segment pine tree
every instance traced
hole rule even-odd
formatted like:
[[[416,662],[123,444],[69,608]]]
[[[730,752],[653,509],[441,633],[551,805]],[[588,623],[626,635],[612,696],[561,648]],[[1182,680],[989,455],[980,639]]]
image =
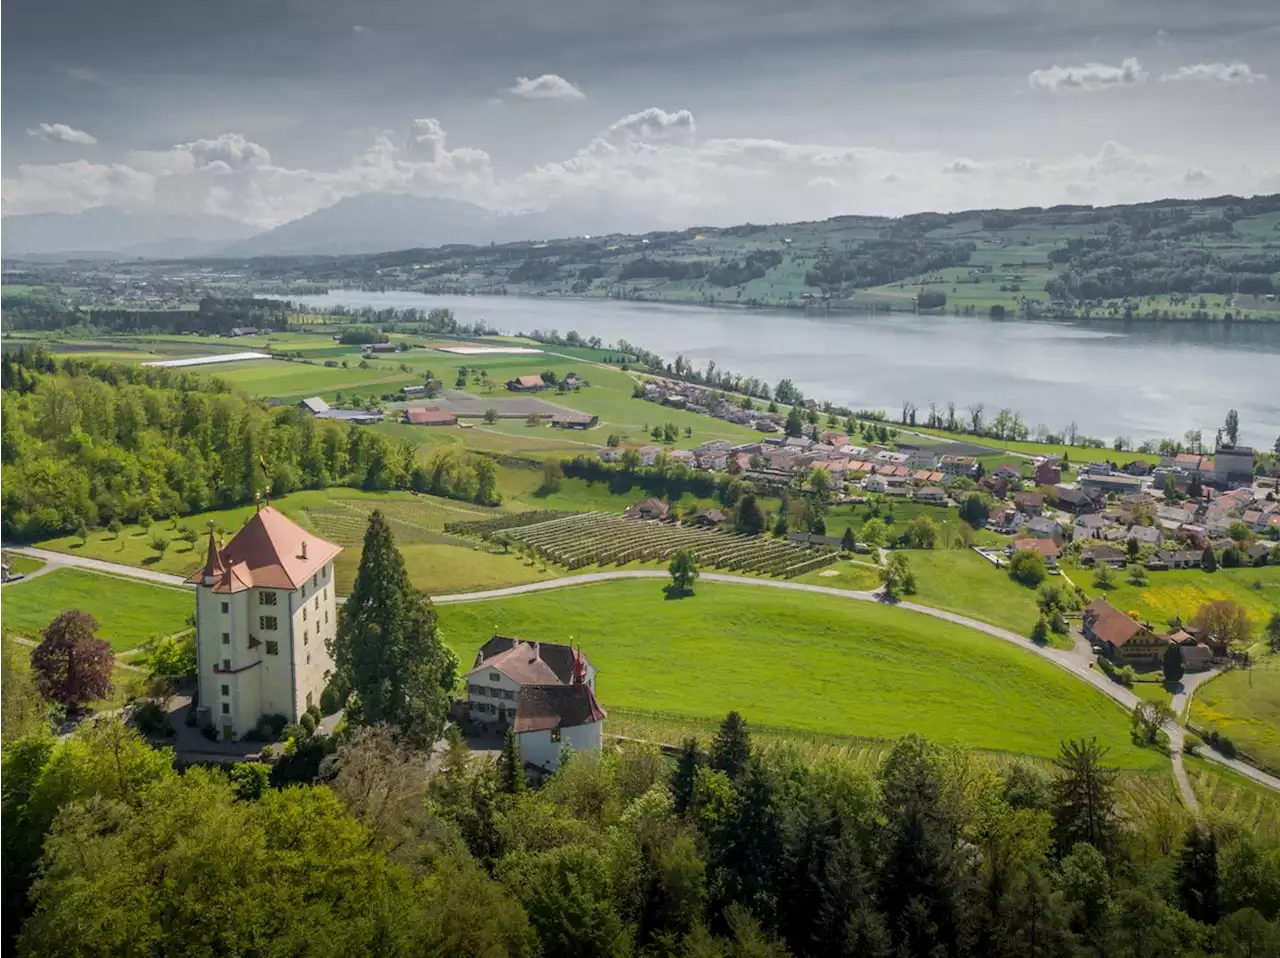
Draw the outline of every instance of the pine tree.
[[[846,527],[841,540],[841,547],[843,551],[850,552],[854,552],[856,548],[856,541],[851,527]]]
[[[1206,546],[1202,554],[1201,565],[1203,571],[1211,573],[1217,571],[1218,565],[1216,555],[1211,546]]]
[[[1164,654],[1162,665],[1165,682],[1171,685],[1176,685],[1183,677],[1185,672],[1182,660],[1181,648],[1174,644],[1170,644]]]
[[[789,437],[797,437],[801,436],[803,432],[804,422],[798,407],[792,406],[788,414],[784,428],[785,434]]]
[[[738,781],[744,774],[750,761],[751,751],[750,735],[746,722],[738,712],[731,710],[724,719],[710,749],[709,764],[713,769],[723,772],[733,781]]]
[[[1219,916],[1219,869],[1216,837],[1211,829],[1196,821],[1190,828],[1176,868],[1178,894],[1182,909],[1193,919],[1204,924],[1215,924]]]
[[[678,814],[685,814],[692,805],[697,774],[703,763],[703,756],[696,737],[687,737],[682,741],[681,749],[671,781],[671,787],[674,811]]]
[[[429,597],[408,582],[404,561],[379,510],[371,514],[358,573],[352,592],[339,613],[338,630],[330,646],[340,683],[353,693],[347,709],[348,720],[356,724],[389,723],[418,746],[431,746],[442,732],[457,671],[457,659],[442,646],[437,629],[436,614]]]
[[[524,765],[520,752],[518,741],[513,729],[507,728],[503,746],[498,761],[499,790],[504,794],[517,795],[525,790],[526,784]]]
[[[1063,743],[1059,757],[1053,761],[1058,773],[1054,783],[1054,837],[1060,851],[1066,853],[1078,843],[1088,843],[1106,856],[1114,843],[1117,826],[1116,815],[1116,771],[1101,765],[1106,750],[1093,739],[1086,742],[1073,740]]]

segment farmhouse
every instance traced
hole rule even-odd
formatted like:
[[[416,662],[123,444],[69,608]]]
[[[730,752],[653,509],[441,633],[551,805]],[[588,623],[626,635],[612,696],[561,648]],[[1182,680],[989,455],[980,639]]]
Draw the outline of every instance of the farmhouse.
[[[424,385],[407,385],[402,388],[401,392],[406,396],[419,396],[425,394],[427,387]]]
[[[548,388],[540,375],[523,375],[515,378],[506,382],[505,386],[509,391],[520,392],[538,391]]]
[[[727,516],[722,510],[715,508],[701,510],[694,515],[692,519],[693,524],[699,526],[709,528],[714,528],[727,521]]]
[[[317,396],[304,399],[297,404],[299,409],[317,415],[329,411],[331,407],[324,400]]]
[[[451,426],[457,424],[457,416],[436,406],[425,406],[421,407],[409,407],[404,412],[404,422],[412,425],[435,426]]]
[[[668,503],[655,498],[647,498],[628,507],[623,513],[624,518],[631,519],[654,520],[666,520],[670,513],[670,507]]]
[[[332,564],[342,547],[316,537],[268,505],[258,510],[227,545],[220,546],[210,531],[205,565],[185,580],[196,587],[196,637],[199,695],[198,722],[215,729],[224,741],[236,740],[256,727],[263,715],[284,714],[292,723],[318,701],[333,665],[326,646],[334,634],[337,622]]]
[[[239,337],[256,335],[259,333],[259,329],[255,327],[232,327],[229,332],[229,337]]]
[[[386,343],[374,343],[365,347],[367,352],[372,353],[392,353],[398,351],[399,347],[393,343],[388,342]]]
[[[560,644],[534,642],[494,635],[478,652],[475,665],[467,674],[467,706],[472,718],[486,724],[513,728],[524,762],[548,771],[557,769],[560,750],[567,743],[576,752],[601,749],[605,711],[594,697],[595,670],[580,650]]]
[[[1090,603],[1085,609],[1083,615],[1083,632],[1086,639],[1103,649],[1108,657],[1123,664],[1152,665],[1159,663],[1170,641],[1168,637],[1155,633],[1150,626],[1137,621],[1100,598]]]
[[[599,421],[599,416],[592,414],[579,413],[577,414],[559,414],[551,417],[551,425],[556,428],[577,429],[584,430],[596,426]]]

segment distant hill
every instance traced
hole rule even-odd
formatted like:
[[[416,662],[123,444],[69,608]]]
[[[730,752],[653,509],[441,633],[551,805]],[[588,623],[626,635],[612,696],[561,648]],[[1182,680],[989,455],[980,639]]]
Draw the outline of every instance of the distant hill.
[[[502,218],[485,215],[441,233],[473,246],[432,246],[425,225],[406,249],[288,264],[283,273],[322,285],[365,283],[446,293],[552,295],[761,307],[933,311],[973,315],[1111,319],[1280,320],[1280,196],[1229,196],[1104,207],[1082,205],[914,214],[896,218],[844,215],[818,221],[622,233],[604,232],[580,211],[575,221],[564,211]],[[263,265],[258,276],[272,279],[272,266]]]
[[[100,207],[73,214],[43,214],[8,216],[0,220],[0,248],[6,256],[39,254],[112,253],[134,256],[186,257],[205,254],[229,242],[246,239],[258,232],[257,228],[226,217],[202,215],[135,214],[108,207]]]
[[[622,229],[647,229],[653,226],[633,217],[627,222],[608,222],[619,217],[599,209],[566,209],[502,215],[464,201],[383,193],[368,193],[349,198],[244,241],[226,245],[220,253],[237,256],[291,256],[356,254],[463,244],[484,245]]]

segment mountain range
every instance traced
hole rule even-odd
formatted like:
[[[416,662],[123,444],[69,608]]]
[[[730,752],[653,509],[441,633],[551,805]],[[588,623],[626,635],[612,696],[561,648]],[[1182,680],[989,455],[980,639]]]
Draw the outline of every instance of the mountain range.
[[[483,245],[543,238],[624,231],[643,232],[659,225],[640,216],[623,217],[607,210],[579,206],[512,214],[495,213],[465,201],[381,193],[356,195],[264,232],[226,217],[131,214],[114,208],[97,208],[80,213],[7,216],[0,223],[3,254],[7,256],[117,256],[146,258],[239,257],[355,254],[459,244]]]

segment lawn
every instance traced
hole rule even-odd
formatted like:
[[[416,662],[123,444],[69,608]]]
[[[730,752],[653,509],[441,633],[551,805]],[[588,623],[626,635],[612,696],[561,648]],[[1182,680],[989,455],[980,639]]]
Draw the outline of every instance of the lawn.
[[[834,565],[799,576],[794,581],[815,585],[859,591],[869,591],[879,588],[881,584],[880,570],[870,563],[869,559],[842,560]]]
[[[194,593],[188,590],[120,578],[79,569],[64,568],[55,570],[30,581],[4,587],[4,623],[5,627],[38,642],[44,628],[63,611],[75,609],[91,614],[100,624],[100,636],[108,641],[117,653],[136,648],[152,636],[173,634],[187,628],[187,618],[194,610]]]
[[[442,634],[464,663],[473,660],[477,648],[494,632],[556,642],[578,641],[599,669],[598,694],[604,706],[706,722],[737,708],[748,720],[804,731],[867,738],[892,737],[916,730],[939,741],[1050,757],[1057,753],[1062,737],[1095,737],[1110,748],[1109,762],[1128,767],[1152,767],[1162,759],[1130,744],[1124,712],[1095,690],[1030,653],[974,631],[903,610],[827,596],[758,587],[701,583],[692,597],[668,601],[658,581],[611,582],[490,601],[440,606]]]
[[[9,563],[11,574],[27,576],[44,568],[45,562],[39,559],[23,555],[5,553],[5,561]]]
[[[1191,722],[1198,727],[1218,731],[1228,737],[1239,750],[1274,771],[1280,770],[1280,656],[1268,656],[1257,661],[1253,668],[1229,671],[1211,680],[1197,690],[1191,704]]]
[[[1102,596],[1112,605],[1152,623],[1159,630],[1167,629],[1172,618],[1176,616],[1189,623],[1202,605],[1212,600],[1231,599],[1246,607],[1256,627],[1260,629],[1273,613],[1280,612],[1280,566],[1221,570],[1209,574],[1197,568],[1150,572],[1147,586],[1133,586],[1124,573],[1117,574],[1114,589],[1102,590],[1094,586],[1092,572],[1072,566],[1066,570],[1072,581],[1081,586],[1091,598]]]
[[[1095,461],[1109,461],[1122,465],[1135,460],[1142,460],[1155,463],[1159,461],[1158,455],[1129,451],[1122,452],[1107,448],[1076,446],[1028,441],[1002,440],[959,432],[952,432],[920,426],[903,427],[924,434],[969,443],[996,451],[1003,450],[1033,456],[1051,455],[1066,456],[1068,462],[1077,464]],[[905,434],[903,441],[910,442],[912,437]],[[888,423],[892,427],[897,424]]]
[[[909,601],[965,615],[1009,630],[1025,637],[1029,636],[1039,616],[1037,592],[1012,580],[1006,570],[998,569],[971,549],[904,550],[917,579],[917,593],[909,597]]]
[[[555,577],[565,573],[556,567],[523,559],[513,554],[507,555],[472,548],[441,544],[409,544],[400,546],[410,582],[432,595],[486,590],[513,586]],[[334,572],[338,595],[349,595],[359,564],[361,551],[358,545],[346,548],[335,562]]]

